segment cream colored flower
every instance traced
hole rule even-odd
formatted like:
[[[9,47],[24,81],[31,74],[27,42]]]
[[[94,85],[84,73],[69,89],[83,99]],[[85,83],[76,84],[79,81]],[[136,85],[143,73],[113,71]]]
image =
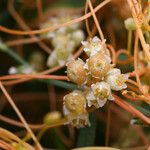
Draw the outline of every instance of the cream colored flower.
[[[84,40],[85,36],[83,31],[78,29],[79,30],[75,30],[74,33],[73,31],[71,36],[72,40],[77,44],[75,45],[79,45],[82,40]]]
[[[63,106],[63,110],[64,114],[67,118],[68,119],[68,123],[69,123],[77,127],[84,127],[85,125],[89,125],[88,112],[87,114],[86,107],[86,100],[84,95],[83,92],[76,90],[64,96],[63,100],[64,100]]]
[[[13,66],[9,68],[8,73],[11,74],[30,74],[35,73],[35,72],[32,67],[28,66],[23,66],[25,65],[21,66],[23,65],[16,67]]]
[[[106,55],[102,53],[98,53],[98,54],[92,56],[88,59],[86,63],[88,65],[85,65],[85,69],[86,67],[87,69],[92,76],[98,78],[103,79],[104,77],[110,69],[111,67],[111,65],[108,61]]]
[[[57,48],[53,51],[56,51],[56,55],[57,61],[60,66],[63,66],[68,59],[72,57],[71,56],[70,52],[69,52],[63,47],[59,47],[61,48]]]
[[[50,68],[58,65],[57,56],[56,55],[56,51],[55,50],[53,51],[52,52],[49,56],[47,60],[47,66],[50,67]]]
[[[52,41],[51,41],[54,48],[60,48],[66,46],[69,41],[70,37],[70,34],[65,35],[67,34],[56,34],[54,38],[52,38]]]
[[[85,52],[89,57],[94,55],[98,53],[99,52],[104,52],[104,47],[105,41],[106,40],[102,41],[96,36],[94,38],[89,40],[90,41],[81,41],[81,42],[84,47],[84,49],[83,49]]]
[[[97,108],[101,107],[107,102],[107,98],[109,100],[114,100],[114,99],[111,93],[110,85],[108,83],[101,81],[103,82],[97,82],[96,84],[92,84],[91,87],[91,89],[87,92],[86,97],[88,106],[91,107],[93,105]]]
[[[128,80],[129,75],[127,74],[121,74],[121,71],[119,69],[115,68],[114,68],[109,71],[108,72],[105,78],[105,80],[110,86],[112,90],[116,90],[116,91],[124,89],[127,87],[126,82],[127,78]]]

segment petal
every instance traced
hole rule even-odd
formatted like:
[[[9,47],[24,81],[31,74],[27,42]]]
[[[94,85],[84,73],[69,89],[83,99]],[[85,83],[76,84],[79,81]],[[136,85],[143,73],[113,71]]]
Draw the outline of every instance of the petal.
[[[97,101],[99,106],[99,107],[103,107],[107,101],[107,99],[105,100],[99,100]]]
[[[99,42],[100,40],[96,35],[92,40],[92,42]]]
[[[124,74],[125,81],[126,80],[128,80],[129,76],[129,74]]]
[[[81,41],[81,44],[84,46],[88,45],[88,42],[86,41]]]
[[[126,83],[125,85],[124,83],[122,86],[122,89],[126,89],[127,87]]]
[[[65,105],[63,107],[63,111],[64,115],[69,115],[70,113],[68,109],[67,109]]]
[[[115,100],[113,96],[112,95],[111,93],[108,98],[108,100],[114,101]]]

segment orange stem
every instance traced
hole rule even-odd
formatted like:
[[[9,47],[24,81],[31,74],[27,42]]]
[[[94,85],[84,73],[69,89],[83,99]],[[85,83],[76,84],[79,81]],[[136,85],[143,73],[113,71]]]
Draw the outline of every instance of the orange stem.
[[[76,19],[74,19],[68,22],[62,24],[56,25],[52,27],[50,27],[43,29],[39,30],[27,31],[22,31],[9,29],[5,27],[0,25],[0,31],[5,32],[10,34],[21,35],[28,35],[39,34],[44,33],[46,32],[55,30],[61,27],[64,27],[70,25],[74,23],[77,23],[82,21],[90,17],[92,14],[90,11],[88,14],[84,15],[83,16]],[[109,2],[111,1],[109,0],[105,0],[105,1],[101,3],[93,10],[95,14],[95,12],[96,12],[105,5]]]
[[[150,125],[150,119],[144,115],[139,111],[132,106],[126,102],[124,101],[120,98],[114,94],[113,95],[115,99],[115,101],[114,102],[121,107],[132,114],[133,115],[137,117],[142,120],[149,125]]]
[[[23,78],[27,78],[31,79],[29,78],[33,79],[31,78],[44,79],[49,79],[64,80],[68,80],[68,77],[67,76],[63,76],[51,75],[44,75],[36,74],[38,75],[30,74],[25,75],[23,74],[24,75],[19,74],[17,75],[12,75],[0,76],[0,80],[9,80],[16,79],[21,78],[19,79]]]

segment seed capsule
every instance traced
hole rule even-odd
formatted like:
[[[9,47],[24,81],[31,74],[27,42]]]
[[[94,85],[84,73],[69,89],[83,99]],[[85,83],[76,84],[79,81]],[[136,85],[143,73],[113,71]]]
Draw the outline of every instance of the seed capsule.
[[[72,93],[65,95],[63,101],[64,99],[64,105],[69,112],[75,114],[80,115],[78,114],[83,114],[85,111],[86,104],[86,100],[84,94],[80,91],[73,91]]]
[[[70,80],[75,83],[80,85],[84,83],[86,79],[86,72],[84,68],[84,64],[86,64],[80,59],[76,60],[73,60],[67,63],[67,75]]]
[[[64,114],[67,118],[68,119],[68,123],[70,123],[75,126],[78,127],[84,127],[84,126],[89,124],[88,113],[86,111],[86,100],[84,95],[83,92],[75,90],[71,93],[66,95],[63,100],[64,100],[63,110]]]
[[[89,73],[90,71],[91,75],[97,78],[103,79],[103,78],[111,67],[111,66],[108,60],[107,61],[107,56],[100,53],[97,54],[89,58],[87,62]]]

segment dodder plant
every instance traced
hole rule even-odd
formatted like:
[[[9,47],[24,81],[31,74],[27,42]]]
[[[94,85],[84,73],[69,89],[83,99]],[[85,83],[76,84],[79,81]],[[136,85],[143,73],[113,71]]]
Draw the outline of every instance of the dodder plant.
[[[64,130],[53,129],[52,133],[59,136],[65,146],[72,147],[75,142],[75,130],[67,124],[71,124],[77,128],[84,127],[79,134],[78,139],[82,142],[83,138],[88,138],[87,142],[94,141],[89,138],[88,131],[92,134],[95,134],[95,127],[92,129],[93,122],[89,118],[91,112],[96,112],[99,120],[105,121],[106,131],[106,136],[105,140],[107,146],[110,133],[112,135],[116,134],[112,129],[110,132],[110,124],[115,125],[115,132],[118,127],[116,122],[119,120],[119,125],[121,118],[125,122],[129,121],[130,117],[125,115],[128,113],[122,113],[118,107],[112,106],[111,103],[115,104],[132,114],[136,118],[133,118],[130,123],[149,127],[150,123],[150,113],[149,109],[150,99],[149,88],[150,82],[149,74],[150,70],[149,66],[150,62],[150,26],[149,28],[150,13],[149,0],[144,2],[135,0],[119,1],[112,0],[111,5],[104,12],[103,18],[105,23],[104,28],[106,40],[101,29],[97,16],[101,19],[102,13],[96,14],[96,12],[111,0],[105,0],[93,8],[92,2],[96,5],[93,1],[87,0],[85,4],[85,15],[76,15],[76,12],[80,13],[83,10],[67,10],[64,14],[58,15],[58,10],[52,10],[48,18],[44,19],[44,14],[42,10],[42,1],[38,0],[34,3],[27,1],[22,1],[23,5],[21,11],[33,9],[37,6],[38,19],[31,23],[30,27],[26,23],[21,16],[15,9],[12,0],[8,2],[8,9],[11,15],[22,30],[12,29],[0,25],[0,31],[8,34],[13,40],[7,42],[3,34],[0,43],[0,50],[15,59],[20,64],[16,67],[12,67],[8,70],[11,75],[0,76],[0,87],[2,91],[21,121],[20,122],[4,116],[0,114],[0,120],[28,130],[23,135],[24,138],[20,138],[12,133],[3,128],[0,128],[0,148],[5,149],[18,150],[31,149],[43,149],[40,140],[47,129],[64,125],[68,126],[70,138],[66,137]],[[49,87],[50,98],[54,101],[50,101],[51,109],[43,119],[43,123],[34,125],[27,122],[4,86],[10,86],[32,80],[36,78],[38,82],[50,84],[72,90],[69,94],[63,94],[62,103],[64,118],[59,111],[54,111],[57,107],[56,103],[54,86]],[[121,44],[119,43],[120,39],[116,37],[113,31],[114,27],[117,35],[121,35],[125,32],[120,32],[119,23],[115,17],[113,18],[111,13],[108,14],[109,9],[114,11],[113,6],[125,7],[127,14],[131,11],[132,17],[131,16],[125,20],[125,27],[128,33],[127,45],[127,49],[117,49]],[[25,44],[31,44],[30,50],[32,50],[33,43],[37,43],[41,49],[46,52],[47,62],[43,66],[45,59],[40,53],[34,53],[30,57],[29,63],[19,56],[23,53],[25,49],[20,48],[20,55],[15,52],[9,47]],[[148,138],[145,132],[139,128],[138,132],[142,141],[147,147],[148,143]],[[107,119],[97,111],[97,109],[101,110],[105,108],[107,100],[110,100],[109,104]],[[86,35],[80,24],[85,19],[88,36],[84,42]],[[54,75],[50,75],[66,66],[67,77],[61,71]],[[123,19],[125,18],[121,7],[118,11]],[[111,117],[111,113],[116,111],[119,117]],[[34,30],[29,28],[35,26],[41,28]],[[93,16],[94,26],[91,20],[86,20]],[[32,130],[39,130],[37,136]],[[44,70],[47,65],[51,69]],[[35,142],[29,145],[31,139]],[[95,36],[97,29],[99,36]],[[15,35],[22,36],[17,39]],[[23,37],[23,35],[29,35],[30,37]],[[83,141],[82,146],[87,145]],[[65,80],[70,82],[60,81],[58,80]],[[57,91],[58,96],[61,91]],[[121,68],[127,68],[127,71]],[[73,11],[73,14],[68,14]],[[42,94],[39,94],[40,99]],[[132,137],[126,136],[130,139]],[[76,51],[79,46],[81,47]],[[122,43],[125,43],[125,39]],[[87,126],[91,126],[89,129]]]

